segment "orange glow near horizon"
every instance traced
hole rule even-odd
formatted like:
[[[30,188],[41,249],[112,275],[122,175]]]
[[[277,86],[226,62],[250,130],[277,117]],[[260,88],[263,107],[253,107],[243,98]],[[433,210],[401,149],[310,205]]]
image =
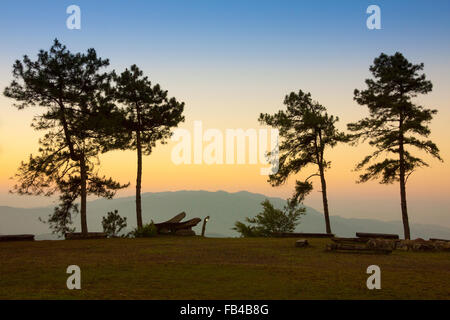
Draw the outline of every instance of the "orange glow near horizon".
[[[295,178],[300,179],[312,172],[311,168],[289,180],[286,185],[274,188],[266,182],[267,177],[260,175],[261,164],[253,165],[175,165],[171,160],[171,151],[174,143],[170,142],[166,145],[158,145],[150,156],[145,156],[143,163],[142,192],[155,192],[185,190],[202,190],[213,191],[222,190],[230,192],[247,191],[286,198],[291,195]],[[223,132],[227,129],[247,128],[259,128],[257,118],[260,112],[274,113],[284,107],[282,103],[285,94],[296,89],[292,86],[286,90],[279,84],[274,85],[274,91],[258,89],[249,90],[235,95],[232,89],[214,87],[210,92],[215,92],[220,99],[196,95],[189,96],[189,90],[177,84],[171,85],[165,84],[171,94],[186,102],[186,122],[181,127],[192,131],[194,120],[202,120],[204,129],[216,128]],[[445,86],[450,81],[438,76],[442,82],[437,84],[434,91],[426,97],[422,97],[417,101],[425,106],[438,109],[439,113],[431,123],[432,138],[441,150],[441,155],[445,162],[429,159],[430,168],[420,169],[412,175],[408,184],[408,197],[413,208],[432,207],[442,208],[442,215],[448,214],[448,199],[450,199],[450,169],[447,162],[450,157],[450,142],[448,138],[450,115],[450,98]],[[348,205],[355,203],[354,216],[362,216],[368,210],[364,209],[364,202],[373,210],[379,204],[393,202],[389,210],[395,211],[396,215],[390,215],[392,219],[400,218],[397,211],[398,185],[385,186],[374,182],[363,184],[354,183],[359,173],[353,171],[355,164],[371,151],[370,147],[365,143],[357,147],[342,145],[327,151],[327,157],[332,163],[332,167],[327,173],[327,181],[330,204],[336,204],[338,213],[344,215],[348,214]],[[19,111],[12,107],[13,102],[0,96],[0,107],[2,111],[0,122],[0,205],[21,206],[35,206],[35,202],[8,195],[8,190],[14,185],[14,181],[9,179],[14,175],[21,161],[28,159],[29,154],[37,152],[37,142],[40,135],[29,127],[34,115],[42,111],[38,107]],[[298,86],[312,93],[314,99],[327,106],[329,113],[340,117],[339,128],[344,131],[346,123],[356,121],[367,114],[365,108],[357,105],[352,99],[352,91],[357,81],[350,79],[339,84],[339,91],[323,94],[319,82],[315,83],[308,88]],[[131,182],[130,187],[119,192],[117,196],[133,196],[136,176],[136,154],[132,151],[115,151],[101,156],[100,173],[114,178],[122,183]],[[318,189],[319,181],[313,181],[315,186],[313,193],[304,202],[322,210],[321,197]],[[420,213],[423,222],[427,220],[426,213]],[[363,79],[359,79],[359,87],[363,87]],[[7,83],[5,78],[0,83],[4,87]],[[357,201],[361,203],[359,209],[355,208]],[[212,79],[209,87],[213,88]]]
[[[284,186],[273,188],[266,182],[267,177],[259,174],[262,164],[251,165],[247,164],[242,165],[194,164],[188,165],[184,164],[176,165],[171,161],[171,152],[174,142],[170,142],[166,145],[158,145],[150,156],[145,156],[143,162],[143,191],[206,190],[222,190],[234,192],[244,190],[263,193],[269,195],[287,197],[291,194],[293,178]],[[12,187],[14,181],[10,179],[15,173],[20,162],[27,159],[30,153],[37,151],[38,134],[26,125],[20,124],[26,117],[17,118],[8,123],[8,130],[15,139],[8,139],[5,134],[5,126],[1,127],[2,137],[0,155],[1,160],[0,173],[0,192],[5,192]],[[332,161],[332,167],[327,173],[328,184],[333,191],[338,194],[345,194],[345,189],[353,193],[360,189],[365,189],[375,192],[380,188],[386,188],[375,183],[360,185],[354,184],[359,173],[353,171],[355,164],[371,151],[370,147],[365,144],[357,147],[342,145],[327,151],[328,159]],[[411,177],[409,189],[412,192],[447,196],[450,185],[447,178],[450,172],[447,165],[431,159],[429,168],[421,169]],[[130,187],[121,193],[128,194],[133,194],[136,171],[136,155],[134,151],[114,151],[101,156],[100,172],[114,178],[123,183],[130,182]],[[449,159],[450,144],[443,136],[434,138],[441,150],[443,159]],[[298,178],[304,177],[314,170],[309,167],[304,173],[299,174]],[[183,126],[188,128],[193,126],[188,123]],[[18,115],[23,111],[14,111]]]

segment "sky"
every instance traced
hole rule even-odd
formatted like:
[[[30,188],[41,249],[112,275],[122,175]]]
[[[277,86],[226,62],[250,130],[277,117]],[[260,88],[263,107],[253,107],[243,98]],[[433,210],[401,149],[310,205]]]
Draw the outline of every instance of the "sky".
[[[345,131],[346,125],[367,115],[367,110],[353,100],[354,88],[363,89],[373,59],[382,52],[390,54],[400,51],[413,63],[424,63],[426,76],[435,85],[431,94],[416,98],[416,102],[439,111],[431,125],[432,133],[430,137],[439,146],[444,163],[429,159],[432,166],[412,174],[407,186],[410,220],[419,223],[432,223],[450,226],[450,144],[449,140],[450,102],[450,1],[444,1],[262,1],[57,1],[2,1],[0,15],[0,89],[6,87],[12,79],[12,63],[26,53],[34,58],[39,49],[48,49],[56,37],[73,52],[81,52],[93,47],[101,57],[110,59],[110,68],[119,71],[136,63],[154,83],[158,83],[173,96],[185,103],[185,122],[181,127],[192,131],[194,121],[202,121],[204,129],[260,129],[257,119],[260,112],[273,113],[283,108],[284,95],[300,89],[311,93],[313,98],[328,108],[329,113],[340,117],[338,127]],[[307,170],[280,187],[271,187],[260,173],[260,165],[210,165],[204,164],[176,165],[170,160],[174,142],[156,148],[152,155],[144,157],[143,192],[186,190],[222,190],[233,192],[243,190],[288,198],[293,190],[293,182],[313,172]],[[372,150],[366,145],[355,147],[343,145],[326,152],[333,165],[327,173],[330,212],[336,216],[400,220],[399,185],[381,185],[376,182],[356,184],[358,173],[353,171],[355,164]],[[32,207],[53,203],[55,199],[8,194],[15,181],[11,179],[21,161],[37,151],[39,134],[30,128],[32,117],[42,111],[38,108],[19,111],[12,106],[14,102],[0,95],[0,206]],[[133,195],[136,172],[136,155],[131,151],[116,151],[102,155],[100,171],[124,183],[131,182],[130,188],[120,191],[119,196]],[[66,26],[66,8],[73,4],[81,8],[81,30],[69,30]],[[381,8],[381,30],[370,30],[366,27],[367,7],[374,4]],[[317,187],[304,203],[322,210],[321,195]]]

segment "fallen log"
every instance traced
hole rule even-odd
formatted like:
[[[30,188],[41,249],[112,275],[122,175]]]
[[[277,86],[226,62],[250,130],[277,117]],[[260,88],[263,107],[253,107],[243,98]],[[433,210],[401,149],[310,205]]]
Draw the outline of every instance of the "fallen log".
[[[275,237],[290,238],[298,238],[296,237],[305,238],[333,238],[334,236],[334,234],[322,233],[273,233],[271,234]]]
[[[0,242],[4,242],[21,241],[34,241],[34,235],[30,234],[21,234],[17,235],[0,235]]]
[[[77,240],[96,239],[103,239],[107,238],[107,234],[102,232],[91,232],[86,234],[79,232],[75,232],[77,233],[69,233],[65,234],[65,239],[68,240]]]
[[[450,240],[445,239],[431,238],[429,240],[434,242],[438,241],[443,242],[450,242]]]
[[[374,233],[370,233],[356,232],[356,236],[360,238],[372,238],[389,239],[399,240],[399,235],[395,234],[390,234]]]
[[[347,253],[363,253],[368,254],[366,253],[375,254],[388,254],[392,253],[392,250],[384,249],[377,249],[361,247],[357,247],[347,246],[335,244],[330,244],[328,245],[327,246],[327,250],[330,251],[340,252]]]
[[[387,254],[391,253],[394,248],[395,250],[395,243],[393,246],[392,240],[388,239],[381,239],[359,238],[342,238],[336,237],[331,239],[333,243],[327,245],[326,248],[329,251],[336,251],[358,253],[378,253]],[[386,241],[390,241],[389,246],[384,243]],[[378,241],[382,241],[383,243],[379,245]]]
[[[356,244],[354,243],[361,244],[366,244],[369,240],[370,239],[362,238],[345,238],[335,237],[331,239],[331,240],[336,243],[347,243]]]

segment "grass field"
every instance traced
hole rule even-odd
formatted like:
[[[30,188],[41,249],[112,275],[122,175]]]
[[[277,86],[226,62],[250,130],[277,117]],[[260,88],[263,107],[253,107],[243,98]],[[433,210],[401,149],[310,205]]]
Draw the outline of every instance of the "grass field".
[[[294,248],[294,239],[208,239],[197,237],[184,238],[178,237],[162,237],[147,239],[121,239],[0,243],[0,299],[223,299],[450,299],[450,253],[422,253],[397,251],[390,255],[353,254],[325,252],[325,246],[329,239],[310,239],[311,248]],[[68,290],[66,286],[66,268],[73,263],[81,268],[81,290]],[[374,264],[381,267],[381,290],[368,290],[366,286],[366,268]]]

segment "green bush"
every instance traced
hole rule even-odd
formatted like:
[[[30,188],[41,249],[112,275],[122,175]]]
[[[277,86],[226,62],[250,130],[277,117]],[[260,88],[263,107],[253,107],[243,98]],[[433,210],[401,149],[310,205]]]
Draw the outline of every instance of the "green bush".
[[[153,221],[150,223],[146,224],[141,228],[135,228],[134,230],[130,232],[129,236],[131,237],[138,238],[151,237],[155,237],[157,234],[157,230],[153,222]]]
[[[118,237],[121,230],[127,227],[127,218],[125,217],[121,217],[118,212],[118,210],[113,211],[115,212],[108,212],[106,216],[102,218],[102,224],[104,233],[105,233],[110,237]]]
[[[305,213],[305,208],[299,207],[297,203],[293,201],[287,201],[287,203],[283,210],[275,209],[268,199],[261,203],[263,211],[253,218],[248,218],[244,219],[249,223],[249,226],[239,221],[235,223],[235,227],[233,229],[240,233],[242,237],[269,237],[273,235],[273,233],[284,232],[293,232],[301,215]]]
[[[256,227],[248,225],[245,224],[239,221],[237,221],[234,228],[231,228],[241,234],[242,237],[255,237],[262,236],[261,232],[258,231]]]

